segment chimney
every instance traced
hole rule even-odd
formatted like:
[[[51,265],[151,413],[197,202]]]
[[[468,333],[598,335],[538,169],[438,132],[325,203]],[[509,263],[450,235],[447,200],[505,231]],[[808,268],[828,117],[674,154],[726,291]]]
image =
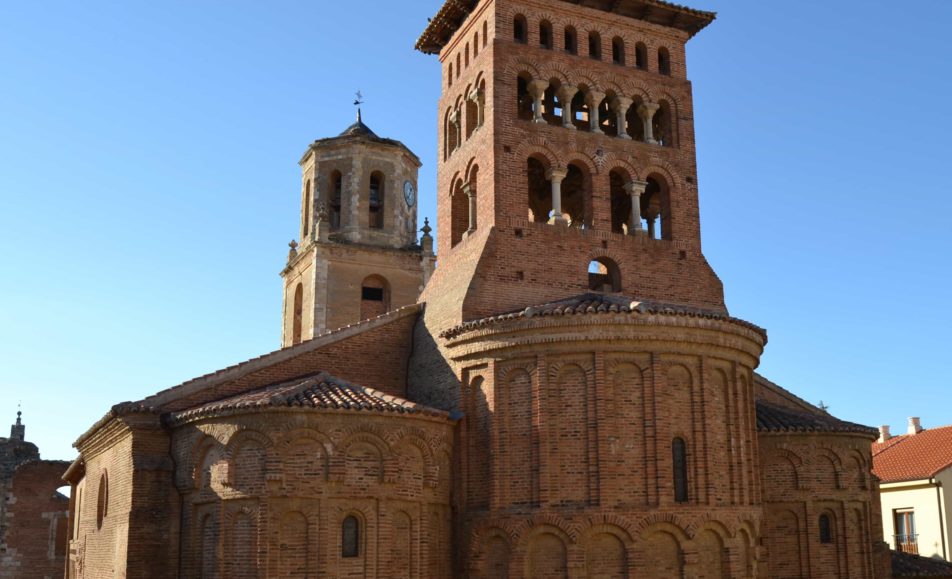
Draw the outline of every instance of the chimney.
[[[883,425],[879,427],[880,436],[878,442],[882,443],[888,440],[892,437],[890,433],[890,425]]]
[[[918,434],[923,430],[920,421],[920,417],[909,417],[908,421],[908,425],[907,434],[912,435]]]

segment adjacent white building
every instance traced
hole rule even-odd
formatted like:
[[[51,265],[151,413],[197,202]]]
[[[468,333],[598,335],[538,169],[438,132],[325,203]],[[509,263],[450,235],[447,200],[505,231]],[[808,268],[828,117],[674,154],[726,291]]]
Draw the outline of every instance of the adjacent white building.
[[[952,499],[952,426],[930,429],[923,429],[918,418],[910,418],[906,435],[891,436],[888,425],[881,427],[881,437],[873,446],[873,470],[881,482],[881,498],[884,536],[894,550],[952,561],[952,546],[950,542]]]

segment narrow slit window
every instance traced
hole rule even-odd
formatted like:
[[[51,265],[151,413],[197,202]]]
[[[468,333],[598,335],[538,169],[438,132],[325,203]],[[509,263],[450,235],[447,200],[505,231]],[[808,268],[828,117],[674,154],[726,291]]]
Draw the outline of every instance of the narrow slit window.
[[[673,469],[674,499],[676,503],[684,503],[688,502],[688,475],[686,449],[686,445],[684,440],[680,438],[675,438],[672,444],[672,461]]]
[[[360,552],[359,522],[355,516],[347,516],[342,523],[341,538],[341,556],[344,558],[355,558],[359,556]]]

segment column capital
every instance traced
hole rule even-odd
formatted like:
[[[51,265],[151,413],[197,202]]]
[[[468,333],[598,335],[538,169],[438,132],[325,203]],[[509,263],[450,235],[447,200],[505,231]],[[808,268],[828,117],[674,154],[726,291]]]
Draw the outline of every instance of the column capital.
[[[624,189],[631,195],[640,197],[646,191],[648,184],[647,182],[635,180],[624,185]]]
[[[482,93],[481,89],[475,87],[467,96],[468,100],[478,103],[480,97]]]
[[[462,183],[461,190],[467,197],[471,197],[475,196],[475,192],[474,188],[470,182]]]
[[[627,112],[627,110],[633,103],[633,99],[627,97],[623,97],[615,96],[610,102],[610,106],[613,111],[617,113],[620,112]]]
[[[560,86],[557,92],[558,98],[563,101],[571,101],[574,96],[578,93],[579,88],[573,85],[564,84]]]
[[[545,175],[546,179],[550,180],[554,182],[561,182],[567,175],[567,170],[560,168],[554,168],[548,170]]]
[[[660,106],[658,103],[650,102],[643,102],[638,108],[638,112],[643,118],[648,117],[652,117],[659,110]]]
[[[533,80],[528,84],[527,88],[530,94],[535,98],[541,98],[544,94],[545,90],[549,87],[549,82],[545,80]]]
[[[450,122],[454,124],[459,124],[460,120],[460,113],[459,109],[454,109],[451,113],[449,117]]]
[[[591,107],[595,107],[599,106],[606,96],[605,93],[594,91],[589,91],[585,96],[586,100],[586,104]]]

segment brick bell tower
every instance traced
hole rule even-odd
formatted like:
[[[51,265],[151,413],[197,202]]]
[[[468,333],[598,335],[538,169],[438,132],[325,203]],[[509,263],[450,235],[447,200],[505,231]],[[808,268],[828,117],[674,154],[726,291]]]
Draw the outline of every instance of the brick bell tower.
[[[417,50],[438,55],[442,65],[438,178],[439,266],[420,297],[425,306],[411,363],[408,390],[413,400],[453,411],[461,418],[455,459],[456,577],[757,577],[762,507],[754,421],[753,375],[767,338],[762,329],[727,315],[721,283],[701,251],[691,83],[686,74],[685,44],[716,15],[656,0],[447,0],[419,39]]]
[[[417,156],[399,141],[380,137],[365,124],[358,107],[357,121],[336,137],[320,139],[309,146],[300,160],[302,175],[300,242],[292,241],[286,267],[281,273],[284,283],[282,346],[288,347],[323,333],[378,316],[397,308],[415,303],[433,268],[432,240],[426,234],[418,245],[416,236],[418,171],[421,164]]]
[[[566,2],[562,0],[447,1],[417,42],[418,51],[439,55],[442,66],[442,94],[439,105],[438,217],[440,268],[424,300],[448,294],[447,286],[471,279],[469,286],[449,291],[460,321],[573,295],[592,289],[724,311],[722,285],[701,252],[691,83],[686,76],[685,43],[712,20],[715,15],[653,0]]]

